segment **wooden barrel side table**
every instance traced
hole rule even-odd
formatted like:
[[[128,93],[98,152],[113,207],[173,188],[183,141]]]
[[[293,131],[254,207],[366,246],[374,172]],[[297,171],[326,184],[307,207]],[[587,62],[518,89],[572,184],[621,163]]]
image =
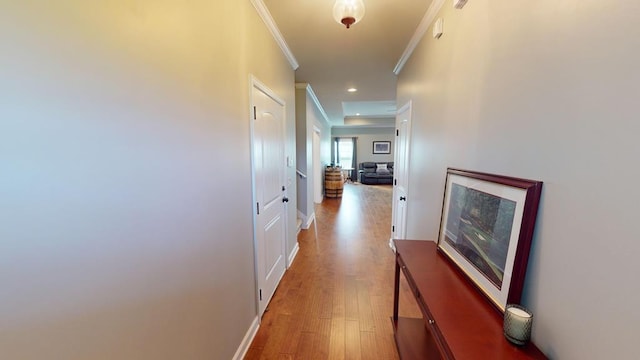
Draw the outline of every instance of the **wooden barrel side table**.
[[[344,182],[342,175],[342,169],[337,167],[327,167],[325,170],[325,196],[328,198],[338,198],[342,197]]]

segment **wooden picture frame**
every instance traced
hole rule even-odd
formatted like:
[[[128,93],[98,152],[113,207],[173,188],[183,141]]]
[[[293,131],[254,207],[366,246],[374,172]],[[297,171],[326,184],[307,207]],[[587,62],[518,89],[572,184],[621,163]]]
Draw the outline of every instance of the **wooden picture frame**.
[[[447,173],[438,244],[438,250],[456,265],[495,306],[499,311],[504,312],[506,305],[520,302],[527,266],[528,259],[543,182],[451,168],[447,168]]]
[[[390,154],[391,146],[391,141],[373,141],[373,154]]]

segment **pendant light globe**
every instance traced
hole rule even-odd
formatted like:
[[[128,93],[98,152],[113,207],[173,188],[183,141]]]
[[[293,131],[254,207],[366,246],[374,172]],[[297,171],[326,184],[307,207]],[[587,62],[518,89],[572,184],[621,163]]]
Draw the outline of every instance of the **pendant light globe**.
[[[333,8],[333,14],[334,18],[337,22],[346,26],[346,28],[349,28],[356,23],[360,21],[363,17],[365,13],[365,9],[364,4],[362,0],[337,0]]]

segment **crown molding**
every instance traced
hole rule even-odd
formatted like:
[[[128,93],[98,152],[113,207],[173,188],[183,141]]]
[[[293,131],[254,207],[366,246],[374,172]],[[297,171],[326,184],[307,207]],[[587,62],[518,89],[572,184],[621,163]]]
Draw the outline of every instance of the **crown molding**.
[[[326,113],[319,100],[315,94],[310,84],[306,83],[296,83],[295,86],[296,89],[305,89],[307,93],[310,97],[318,109],[326,123],[327,126],[330,127],[332,126]]]
[[[377,125],[373,125],[367,124],[369,125],[335,125],[331,128],[336,129],[395,129],[395,124],[388,125],[384,124]]]
[[[256,10],[271,33],[273,37],[281,49],[284,55],[289,62],[293,70],[295,70],[299,67],[298,63],[277,26],[268,9],[262,0],[250,0]]]
[[[343,117],[346,119],[362,119],[383,120],[394,120],[395,122],[395,115],[396,111],[391,115],[364,115],[354,116],[352,115]]]
[[[434,0],[429,7],[409,42],[406,48],[392,72],[398,76],[402,69],[425,34],[446,0]]]

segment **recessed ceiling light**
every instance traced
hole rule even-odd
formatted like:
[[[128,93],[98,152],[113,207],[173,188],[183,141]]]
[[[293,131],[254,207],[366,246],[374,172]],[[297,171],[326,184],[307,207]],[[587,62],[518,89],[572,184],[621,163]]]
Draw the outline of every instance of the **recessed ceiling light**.
[[[350,92],[357,92],[357,89],[352,87],[353,88],[348,88],[347,91]]]
[[[360,116],[360,113],[357,113],[354,115],[359,116]]]

